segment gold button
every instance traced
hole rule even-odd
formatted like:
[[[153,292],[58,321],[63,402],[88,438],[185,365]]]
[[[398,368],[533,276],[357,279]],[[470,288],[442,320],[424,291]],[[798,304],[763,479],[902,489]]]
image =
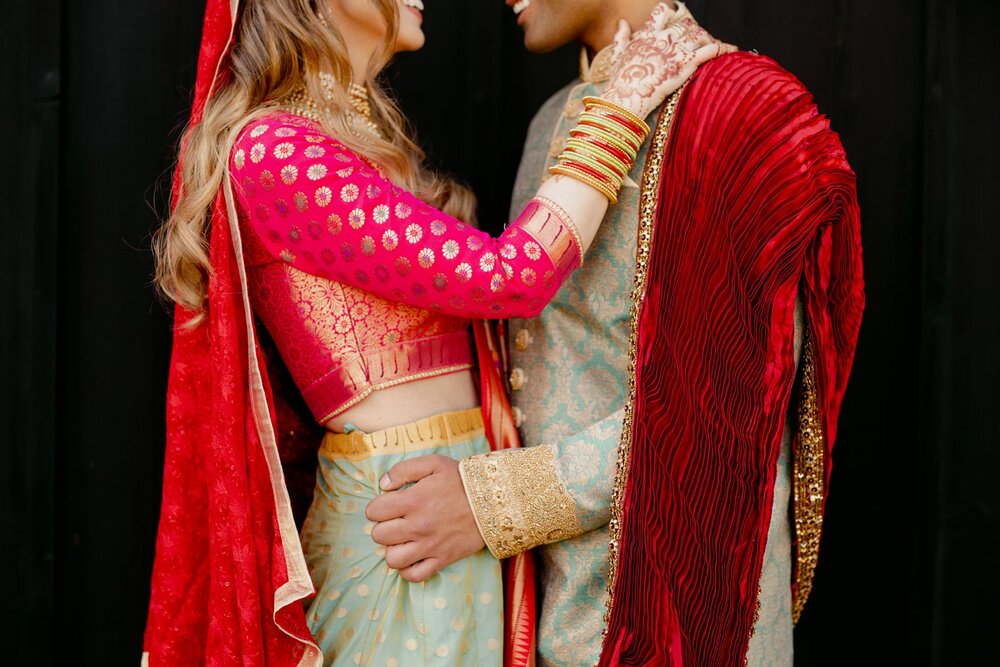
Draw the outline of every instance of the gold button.
[[[533,338],[527,329],[521,329],[517,334],[514,341],[515,349],[519,351],[525,351],[533,341]]]
[[[516,428],[520,428],[526,421],[526,417],[523,412],[517,407],[512,407],[512,415],[514,419]]]
[[[566,104],[564,110],[564,116],[567,118],[575,118],[580,115],[583,110],[583,106],[582,99],[571,99]]]
[[[521,368],[514,368],[510,375],[510,382],[512,390],[517,391],[522,389],[527,381],[527,377]]]

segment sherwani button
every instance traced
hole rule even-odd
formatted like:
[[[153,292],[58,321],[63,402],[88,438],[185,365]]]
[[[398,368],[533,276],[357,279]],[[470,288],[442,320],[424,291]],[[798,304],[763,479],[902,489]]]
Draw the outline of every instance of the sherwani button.
[[[533,341],[533,338],[527,329],[521,329],[517,334],[514,341],[515,349],[519,351],[525,351]]]
[[[523,388],[527,381],[527,376],[521,368],[514,368],[510,375],[510,382],[512,390],[519,391]]]

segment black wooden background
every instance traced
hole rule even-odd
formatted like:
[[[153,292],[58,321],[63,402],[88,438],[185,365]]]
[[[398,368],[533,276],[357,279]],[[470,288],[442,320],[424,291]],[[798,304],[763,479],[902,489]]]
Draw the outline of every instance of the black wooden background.
[[[808,84],[842,136],[859,177],[869,301],[852,382],[844,408],[822,555],[814,595],[796,632],[799,665],[993,665],[1000,538],[997,409],[1000,404],[1000,235],[996,211],[998,75],[994,54],[1000,8],[989,0],[691,0],[698,17],[718,36],[776,58]],[[4,0],[0,2],[2,175],[0,265],[0,439],[0,574],[3,578],[2,665],[137,665],[159,500],[169,322],[149,287],[148,235],[163,210],[173,149],[190,97],[203,3],[198,0]],[[430,0],[426,14],[429,45],[422,54],[401,57],[392,80],[437,164],[466,178],[481,195],[483,221],[494,228],[501,224],[527,122],[536,106],[575,74],[575,48],[544,57],[525,54],[509,10],[498,0]]]

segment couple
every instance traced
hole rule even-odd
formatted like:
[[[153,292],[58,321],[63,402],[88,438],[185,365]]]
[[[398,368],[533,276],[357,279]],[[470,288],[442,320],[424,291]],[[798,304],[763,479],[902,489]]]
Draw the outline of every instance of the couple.
[[[587,48],[579,80],[550,99],[532,124],[517,183],[511,225],[496,239],[475,229],[473,198],[461,186],[430,172],[375,77],[394,53],[423,46],[417,0],[209,0],[191,124],[183,142],[172,216],[158,237],[158,284],[177,305],[162,512],[145,647],[147,664],[338,665],[758,665],[791,663],[791,625],[807,596],[816,559],[836,423],[860,324],[863,288],[854,179],[837,138],[800,84],[770,60],[715,43],[680,4],[645,0],[525,0],[514,5],[529,48],[544,51],[578,38]],[[314,492],[301,532],[295,525],[280,449],[291,430],[273,395],[261,339],[267,332],[316,423],[324,427]]]

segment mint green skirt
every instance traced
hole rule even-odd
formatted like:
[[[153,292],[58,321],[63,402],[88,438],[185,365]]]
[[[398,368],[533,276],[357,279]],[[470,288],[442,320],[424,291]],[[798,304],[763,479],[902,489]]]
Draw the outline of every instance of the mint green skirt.
[[[325,656],[324,665],[395,667],[445,666],[500,667],[502,663],[503,601],[500,563],[486,550],[448,566],[425,583],[409,583],[388,567],[383,557],[385,548],[371,540],[372,523],[365,516],[365,506],[379,493],[378,481],[397,461],[431,453],[457,459],[489,451],[479,408],[443,414],[374,433],[327,434],[320,449],[316,490],[301,535],[307,561],[317,593],[306,611],[310,628]]]

